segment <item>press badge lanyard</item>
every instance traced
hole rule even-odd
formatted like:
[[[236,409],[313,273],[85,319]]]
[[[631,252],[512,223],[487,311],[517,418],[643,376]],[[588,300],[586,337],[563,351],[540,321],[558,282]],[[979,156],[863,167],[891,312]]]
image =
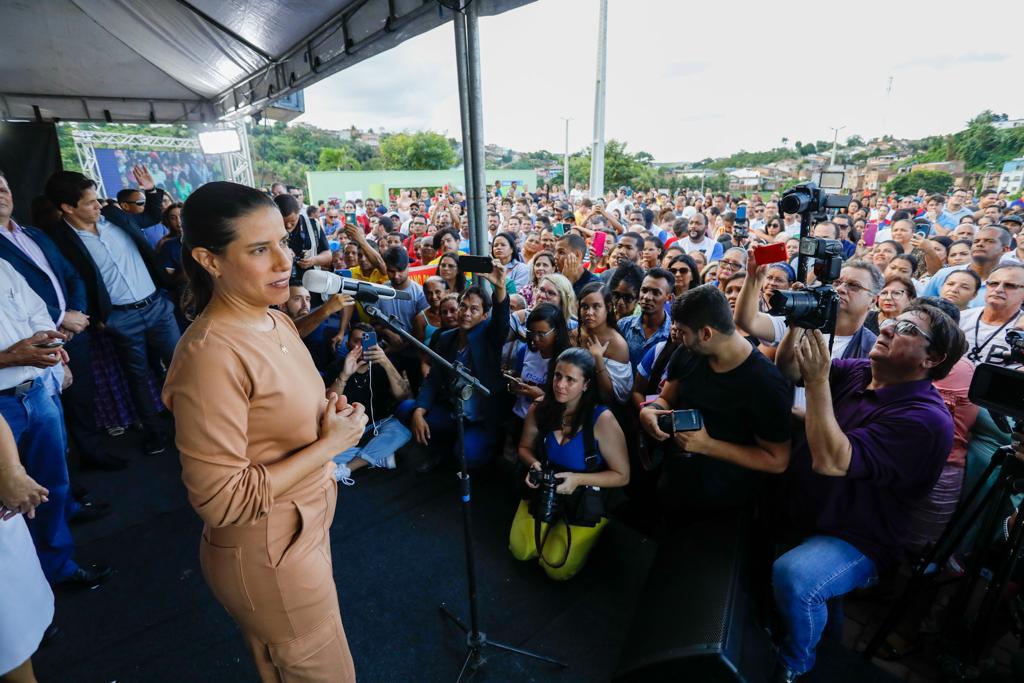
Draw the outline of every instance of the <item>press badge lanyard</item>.
[[[1020,315],[1019,311],[1015,316],[1007,321],[994,332],[990,335],[980,345],[978,342],[978,337],[980,330],[980,321],[982,316],[980,313],[976,320],[974,328],[974,339],[975,345],[967,355],[967,358],[972,361],[976,361],[981,360],[981,353],[984,348],[1009,325],[1017,320]]]

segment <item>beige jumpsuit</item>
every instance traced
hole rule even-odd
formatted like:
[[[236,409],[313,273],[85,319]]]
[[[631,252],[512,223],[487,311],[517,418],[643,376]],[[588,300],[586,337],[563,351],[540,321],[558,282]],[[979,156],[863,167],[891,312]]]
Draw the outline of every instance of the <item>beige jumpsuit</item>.
[[[177,346],[162,397],[176,419],[176,440],[190,502],[205,523],[200,546],[200,563],[210,589],[243,631],[262,681],[355,681],[354,668],[341,620],[333,575],[328,531],[335,511],[337,492],[330,463],[276,498],[272,495],[265,466],[284,459],[318,439],[319,416],[325,405],[323,383],[293,324],[284,314],[272,310],[276,328],[264,333],[233,321],[200,317],[185,333]]]

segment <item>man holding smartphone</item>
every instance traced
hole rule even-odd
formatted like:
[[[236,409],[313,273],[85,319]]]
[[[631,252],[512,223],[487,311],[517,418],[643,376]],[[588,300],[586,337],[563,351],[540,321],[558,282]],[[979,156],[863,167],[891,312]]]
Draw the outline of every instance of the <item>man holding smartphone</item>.
[[[685,292],[672,306],[672,321],[680,326],[680,348],[669,361],[668,378],[657,400],[640,410],[640,424],[647,433],[661,442],[672,438],[683,454],[666,460],[663,473],[666,513],[686,520],[688,510],[741,507],[751,501],[760,481],[759,472],[779,473],[787,468],[790,451],[790,414],[793,388],[780,371],[737,331],[727,299],[716,287],[705,285]],[[658,427],[658,417],[679,409],[697,409],[705,420],[702,429],[668,434]]]

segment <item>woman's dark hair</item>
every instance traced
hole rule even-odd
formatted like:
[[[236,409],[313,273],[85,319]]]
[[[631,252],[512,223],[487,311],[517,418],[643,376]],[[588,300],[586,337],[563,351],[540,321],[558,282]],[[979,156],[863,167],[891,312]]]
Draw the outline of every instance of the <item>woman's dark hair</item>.
[[[174,210],[181,210],[184,205],[179,201],[168,206],[163,212],[161,221],[164,226],[168,228],[169,233],[180,234],[180,232],[175,232],[175,230],[168,221],[170,212]]]
[[[526,320],[525,326],[528,330],[531,324],[541,322],[547,323],[551,329],[555,331],[554,352],[553,356],[549,362],[548,375],[553,371],[556,358],[563,351],[571,346],[567,324],[563,315],[559,309],[553,305],[545,303],[537,306],[531,310]],[[533,345],[531,336],[527,336],[527,346],[532,351],[536,350]]]
[[[917,270],[918,264],[917,258],[912,254],[906,253],[896,255],[890,262],[890,264],[894,261],[903,260],[910,264],[911,268],[911,273],[913,273]]]
[[[442,254],[438,261],[438,266],[440,266],[441,261],[446,258],[454,260],[456,267],[456,271],[454,291],[460,293],[466,289],[467,283],[465,273],[459,270],[458,269],[458,252],[447,252]]]
[[[638,294],[644,277],[644,270],[635,264],[626,264],[616,267],[611,276],[609,282],[609,288],[614,291],[622,281],[626,281],[629,286]]]
[[[982,285],[982,280],[978,274],[969,268],[966,268],[961,270],[955,270],[949,273],[948,277],[954,274],[968,274],[975,283],[975,292],[977,293],[980,289]]]
[[[687,266],[691,273],[691,277],[688,289],[692,289],[700,285],[700,280],[699,269],[693,258],[688,255],[684,254],[677,257],[673,258],[669,265],[669,271],[674,266],[681,263]]]
[[[223,181],[214,181],[203,185],[190,194],[182,208],[182,243],[181,260],[187,283],[182,299],[182,307],[192,319],[201,314],[211,300],[214,289],[213,277],[192,257],[191,250],[200,247],[219,255],[236,237],[235,223],[240,218],[260,209],[275,208],[279,206],[265,194],[256,189],[239,184]]]
[[[899,255],[904,253],[903,246],[898,242],[891,240],[887,240],[877,243],[877,246],[888,244],[893,246],[898,256]]]
[[[928,345],[928,350],[937,353],[944,354],[944,358],[929,371],[929,378],[935,380],[945,378],[967,349],[967,341],[964,333],[955,321],[938,307],[914,300],[902,313],[915,312],[921,313],[929,319],[931,340]]]
[[[660,260],[663,255],[665,251],[662,240],[656,236],[650,235],[644,238],[644,244],[651,243],[655,244],[657,248],[658,252],[658,259]]]
[[[559,363],[571,364],[580,370],[586,387],[580,397],[579,403],[572,422],[571,434],[575,435],[579,431],[584,419],[591,419],[598,402],[598,391],[596,379],[596,366],[592,354],[587,350],[570,346],[553,359],[546,383],[544,397],[535,409],[535,417],[538,430],[538,438],[543,439],[549,433],[561,429],[565,406],[556,400],[552,389],[555,369]]]
[[[297,200],[289,194],[282,194],[275,197],[273,200],[283,217],[298,214],[300,210],[300,206]]]
[[[500,238],[504,239],[509,245],[511,252],[511,262],[520,262],[522,261],[517,244],[516,236],[509,232],[500,232],[493,237],[491,248],[491,254],[493,258],[493,245],[496,240]]]
[[[967,246],[969,250],[973,247],[972,242],[967,240],[957,240],[952,242],[948,245],[947,252],[947,257],[949,252],[953,246],[959,245],[963,245]]]
[[[953,242],[952,238],[948,236],[934,236],[927,238],[931,241],[941,244],[946,248],[947,252],[949,248]]]
[[[580,292],[577,301],[577,318],[580,322],[582,328],[582,314],[581,312],[584,298],[597,292],[602,298],[606,309],[607,317],[606,325],[613,330],[617,331],[615,314],[611,294],[611,290],[602,282],[592,282],[584,287]]]

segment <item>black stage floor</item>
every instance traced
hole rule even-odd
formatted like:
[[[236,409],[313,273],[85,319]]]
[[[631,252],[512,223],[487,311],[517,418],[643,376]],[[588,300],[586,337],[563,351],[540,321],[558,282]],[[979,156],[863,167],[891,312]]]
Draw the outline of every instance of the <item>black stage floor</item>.
[[[129,456],[132,466],[121,472],[83,472],[79,478],[94,499],[112,502],[114,514],[92,524],[74,527],[79,561],[110,563],[116,570],[110,582],[91,592],[58,592],[56,621],[61,634],[34,658],[39,681],[112,682],[253,681],[256,674],[234,624],[208,591],[198,567],[199,520],[188,505],[180,479],[176,453],[147,458],[134,449],[138,439],[131,433],[111,441],[111,451]],[[461,520],[456,479],[451,471],[418,476],[413,470],[417,457],[399,453],[399,470],[357,472],[355,487],[342,487],[331,535],[334,568],[344,623],[361,682],[454,681],[463,660],[465,639],[457,628],[439,618],[438,605],[443,602],[468,619]],[[476,541],[482,626],[492,638],[561,658],[570,665],[565,670],[493,650],[488,663],[472,680],[494,682],[517,681],[596,682],[608,680],[614,672],[638,595],[656,551],[655,543],[618,524],[610,524],[584,570],[568,583],[550,582],[535,563],[517,563],[507,551],[507,535],[516,503],[514,489],[504,476],[485,473],[474,477],[474,537]],[[824,644],[815,678],[831,681],[896,681],[836,644]]]

